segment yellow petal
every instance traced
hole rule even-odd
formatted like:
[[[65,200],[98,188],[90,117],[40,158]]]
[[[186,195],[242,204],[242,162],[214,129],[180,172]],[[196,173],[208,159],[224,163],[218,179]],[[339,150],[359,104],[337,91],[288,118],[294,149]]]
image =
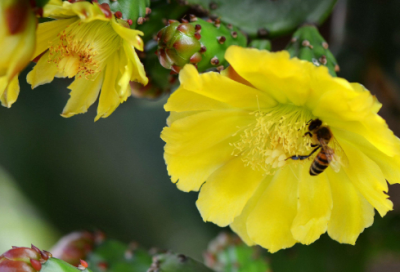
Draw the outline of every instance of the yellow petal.
[[[293,246],[296,242],[292,235],[291,230],[292,223],[297,211],[297,187],[298,181],[289,166],[278,170],[273,179],[260,198],[257,204],[248,217],[247,225],[247,229],[250,239],[261,246],[266,248],[272,253],[285,248]]]
[[[46,83],[52,82],[55,76],[58,72],[58,70],[57,66],[53,63],[48,61],[49,52],[47,52],[40,58],[38,62],[30,72],[28,73],[27,78],[27,82],[32,85],[32,88],[36,88],[37,86],[42,85]]]
[[[233,222],[230,226],[233,231],[237,233],[246,244],[250,246],[256,244],[250,237],[248,233],[247,222],[249,216],[259,201],[265,190],[269,185],[273,178],[273,175],[267,175],[262,181],[254,194],[248,201],[240,215],[235,218]]]
[[[73,83],[68,87],[71,91],[70,94],[70,98],[67,103],[61,115],[64,117],[70,117],[76,114],[85,113],[90,106],[94,103],[98,96],[103,80],[103,75],[99,72],[94,79],[89,80],[83,77],[75,79]]]
[[[144,67],[139,58],[134,48],[130,44],[125,41],[123,41],[123,43],[124,51],[127,57],[128,61],[128,65],[131,65],[131,68],[129,76],[130,81],[135,81],[140,83],[144,85],[147,85],[148,81],[148,79],[145,72]]]
[[[220,226],[226,226],[233,222],[234,218],[240,214],[249,199],[254,193],[260,183],[264,178],[263,172],[254,170],[250,166],[245,167],[241,157],[234,157],[211,175],[202,187],[196,204],[201,214],[204,221],[211,221]]]
[[[112,21],[111,19],[111,24],[113,28],[121,37],[132,45],[132,46],[141,51],[143,51],[144,44],[142,40],[139,36],[139,35],[144,36],[143,32],[138,30],[132,29],[125,27],[117,22],[115,18],[113,17]]]
[[[199,190],[201,186],[211,174],[227,162],[232,156],[233,147],[228,144],[235,139],[228,139],[208,148],[197,154],[189,156],[181,155],[183,156],[171,155],[165,151],[164,156],[167,166],[168,173],[171,177],[171,181],[177,184],[178,189],[186,192]]]
[[[170,114],[168,118],[167,119],[167,125],[170,126],[172,125],[172,123],[178,120],[194,115],[205,111],[186,111],[184,112],[170,112]]]
[[[1,102],[4,107],[10,108],[12,105],[17,99],[19,94],[20,88],[18,79],[18,75],[16,75],[11,81],[5,91],[1,96]]]
[[[194,92],[186,91],[183,87],[179,87],[179,89],[174,92],[170,97],[164,107],[165,111],[177,112],[194,111],[209,110],[232,109],[233,107],[228,104],[221,102],[203,95],[198,94]]]
[[[333,205],[331,217],[328,226],[328,233],[331,238],[341,243],[345,243],[354,245],[360,233],[366,228],[372,225],[374,217],[374,209],[362,195],[358,191],[351,182],[345,172],[341,171],[338,173],[333,172],[329,167],[326,171],[330,184],[332,193]]]
[[[213,99],[230,105],[234,107],[252,110],[257,110],[260,108],[269,108],[274,106],[278,103],[266,93],[235,81],[216,72],[208,72],[200,75],[193,65],[186,65],[179,75],[181,85],[184,89]]]
[[[260,50],[248,48],[245,49],[237,46],[230,46],[224,56],[237,73],[243,78],[249,82],[258,89],[270,95],[276,100],[281,103],[292,103],[295,105],[303,105],[307,101],[310,91],[310,75],[314,68],[312,63],[306,63],[296,59],[290,59],[289,53],[285,51],[275,53],[271,53],[265,50]]]
[[[390,157],[385,154],[379,150],[373,145],[369,142],[363,137],[357,134],[346,131],[333,129],[333,133],[336,138],[345,139],[354,144],[356,148],[360,150],[378,165],[387,181],[391,184],[400,183],[400,156]]]
[[[172,127],[165,127],[162,132],[161,137],[167,144],[164,151],[170,154],[187,156],[197,154],[231,137],[238,132],[247,127],[250,123],[254,121],[254,116],[242,111],[207,111],[176,121],[170,125]]]
[[[113,56],[109,57],[106,68],[105,67],[104,81],[101,92],[97,111],[97,115],[94,121],[96,121],[100,118],[106,118],[119,106],[120,102],[120,97],[117,92],[117,82],[119,71],[118,69],[119,61],[118,53],[115,53]]]
[[[330,218],[332,206],[332,200],[330,186],[325,173],[312,177],[309,173],[309,166],[311,163],[299,167],[299,174],[298,191],[297,195],[298,199],[298,210],[291,229],[294,238],[300,242],[307,245],[312,243],[319,238],[321,234],[325,233],[327,229],[327,225]]]
[[[78,21],[78,18],[72,18],[70,19],[56,20],[39,24],[37,29],[36,40],[36,48],[34,53],[32,59],[36,58],[38,56],[48,49],[53,41],[59,37],[56,36],[60,33],[70,25]]]
[[[393,203],[388,199],[388,195],[383,192],[388,192],[388,186],[381,170],[373,161],[361,152],[350,143],[344,140],[341,144],[349,160],[349,167],[343,167],[344,170],[356,189],[361,193],[370,204],[376,208],[382,217],[389,211],[393,209]]]

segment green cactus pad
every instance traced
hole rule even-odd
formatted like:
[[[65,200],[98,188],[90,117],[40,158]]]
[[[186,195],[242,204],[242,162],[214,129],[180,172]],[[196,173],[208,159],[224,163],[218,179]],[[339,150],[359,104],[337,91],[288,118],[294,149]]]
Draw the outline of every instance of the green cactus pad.
[[[250,42],[249,47],[256,48],[262,50],[266,50],[270,51],[272,47],[271,41],[269,40],[261,40],[257,39]]]
[[[164,68],[171,69],[177,73],[183,68],[185,64],[191,63],[195,64],[200,72],[204,71],[211,68],[216,68],[223,69],[227,63],[224,57],[225,52],[230,45],[246,46],[247,41],[246,37],[236,28],[230,25],[222,24],[219,20],[211,21],[206,21],[191,15],[191,23],[187,22],[181,23],[177,21],[169,21],[169,25],[158,32],[157,36],[158,44],[158,49],[157,53],[160,63]]]
[[[81,267],[82,268],[78,268],[67,263],[66,262],[59,259],[53,258],[49,258],[42,266],[42,270],[41,268],[40,272],[92,272],[90,269]]]
[[[263,36],[273,37],[288,33],[304,23],[315,23],[320,24],[328,17],[337,0],[281,0],[277,1],[263,0],[249,0],[245,1],[241,0],[186,0],[187,3],[198,7],[202,10],[208,10],[211,15],[221,19],[221,21],[232,24],[239,27],[252,37]]]
[[[152,262],[152,257],[147,251],[137,248],[136,244],[127,245],[117,241],[111,240],[106,240],[94,249],[95,250],[88,256],[87,261],[89,265],[93,272],[102,272],[106,271],[119,272],[146,272],[150,266]]]
[[[214,272],[202,264],[182,254],[177,254],[167,253],[165,254],[160,254],[153,258],[153,262],[148,272]]]
[[[339,67],[335,58],[328,48],[328,44],[325,40],[320,34],[316,27],[307,25],[300,28],[293,34],[293,37],[286,49],[290,53],[291,57],[297,57],[300,59],[309,61],[313,63],[317,66],[323,65],[329,68],[329,72],[332,76],[336,76],[336,72],[339,71]]]
[[[222,232],[217,238],[210,242],[208,249],[204,255],[206,265],[218,272],[270,272],[270,266],[262,251],[259,247],[250,247],[246,245],[235,235],[230,235]]]
[[[98,3],[101,4],[105,3],[109,4],[111,11],[115,12],[122,11],[122,19],[128,20],[128,19],[132,20],[131,28],[136,28],[137,24],[143,23],[143,18],[145,18],[147,13],[149,12],[150,0],[120,0],[116,1],[110,0],[98,0]]]

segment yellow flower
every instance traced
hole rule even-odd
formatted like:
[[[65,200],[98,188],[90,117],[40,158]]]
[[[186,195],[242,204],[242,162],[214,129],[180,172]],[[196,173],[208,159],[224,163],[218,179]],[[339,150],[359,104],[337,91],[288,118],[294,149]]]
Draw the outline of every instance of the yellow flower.
[[[0,97],[2,105],[9,108],[17,99],[19,93],[19,89],[18,75],[29,63],[34,52],[35,41],[36,17],[32,9],[28,0],[0,0],[0,46],[1,50],[0,59]]]
[[[49,17],[57,20],[39,24],[37,32],[37,45],[34,57],[43,54],[37,64],[27,76],[27,80],[33,88],[52,81],[56,77],[75,77],[74,82],[68,87],[71,91],[69,100],[63,111],[62,116],[67,117],[86,112],[89,106],[93,104],[101,91],[96,119],[107,117],[123,102],[131,95],[129,81],[136,81],[146,85],[148,81],[143,67],[134,49],[143,50],[143,43],[139,35],[144,35],[141,31],[130,29],[126,21],[117,19],[106,6],[95,3],[83,2],[70,3],[66,1],[52,0],[44,7],[44,17]]]
[[[391,184],[400,182],[400,142],[377,113],[381,105],[362,85],[330,76],[326,67],[317,67],[308,62],[290,58],[287,52],[274,53],[231,46],[226,53],[226,58],[231,66],[221,74],[210,72],[199,75],[196,69],[190,65],[185,66],[180,75],[181,86],[170,98],[165,106],[170,115],[161,136],[166,143],[164,156],[171,179],[181,191],[200,191],[197,206],[204,220],[213,222],[220,226],[230,226],[249,245],[258,244],[273,252],[290,247],[297,243],[310,244],[327,231],[330,237],[342,243],[355,244],[358,235],[373,223],[374,207],[382,217],[392,208],[392,202],[387,198],[388,186],[386,180]],[[342,149],[343,166],[336,173],[331,164],[319,175],[311,176],[309,171],[317,152],[310,159],[300,160],[285,159],[297,155],[309,155],[313,149],[310,145],[319,143],[307,135],[309,121],[318,119],[323,122],[322,127],[328,127],[339,145],[333,150],[339,154]]]

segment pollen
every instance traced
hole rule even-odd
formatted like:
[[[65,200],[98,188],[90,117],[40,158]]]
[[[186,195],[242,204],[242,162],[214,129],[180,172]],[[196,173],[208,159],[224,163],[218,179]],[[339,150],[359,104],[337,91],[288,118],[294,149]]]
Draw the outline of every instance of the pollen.
[[[294,155],[302,155],[309,154],[312,150],[310,146],[311,142],[311,138],[304,135],[307,130],[307,122],[314,117],[306,110],[300,107],[289,105],[281,105],[268,110],[249,113],[254,115],[255,122],[243,130],[240,136],[240,140],[231,144],[234,148],[233,155],[242,157],[243,162],[254,169],[261,170],[268,174],[274,174],[276,170],[289,162],[285,159]],[[293,163],[303,163],[297,161]]]
[[[111,25],[107,22],[98,21],[94,21],[89,23],[75,22],[58,34],[57,39],[52,42],[49,47],[49,62],[56,64],[60,76],[71,78],[75,76],[81,77],[84,76],[87,80],[93,75],[103,70],[105,66],[105,61],[109,56],[120,48],[121,38],[112,29]]]

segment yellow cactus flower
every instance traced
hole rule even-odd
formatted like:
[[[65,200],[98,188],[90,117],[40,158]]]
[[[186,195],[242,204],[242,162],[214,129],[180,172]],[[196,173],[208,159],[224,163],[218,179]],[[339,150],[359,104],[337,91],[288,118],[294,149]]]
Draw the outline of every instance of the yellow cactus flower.
[[[139,35],[144,35],[141,31],[130,29],[127,21],[117,19],[110,10],[108,5],[86,2],[79,2],[71,3],[59,0],[52,0],[44,7],[44,17],[49,17],[57,20],[39,24],[37,32],[37,45],[34,57],[42,55],[34,68],[27,76],[27,80],[33,88],[52,81],[56,77],[75,77],[74,82],[68,87],[71,91],[69,100],[62,113],[63,118],[86,112],[89,106],[93,104],[101,92],[95,121],[102,117],[106,118],[123,102],[131,95],[129,81],[136,81],[146,85],[148,81],[143,67],[134,49],[143,50],[143,43]]]
[[[0,98],[2,105],[9,108],[17,99],[20,89],[18,79],[19,73],[29,64],[35,49],[35,32],[37,23],[35,14],[28,0],[0,0],[0,47],[2,51],[0,55]]]
[[[331,238],[341,243],[355,244],[357,238],[364,229],[372,225],[374,216],[374,207],[383,217],[393,206],[387,195],[388,187],[386,180],[391,184],[400,182],[400,142],[378,114],[381,104],[362,85],[330,76],[326,67],[316,67],[312,63],[295,58],[291,59],[286,51],[275,53],[231,46],[224,55],[231,66],[220,74],[215,72],[201,74],[191,65],[186,65],[180,74],[180,87],[171,96],[165,106],[170,115],[161,136],[166,143],[164,156],[171,179],[181,191],[200,191],[197,206],[204,220],[213,222],[221,227],[229,225],[249,245],[258,244],[272,252],[291,247],[296,243],[311,244],[327,231]],[[327,133],[333,138],[323,137]]]

